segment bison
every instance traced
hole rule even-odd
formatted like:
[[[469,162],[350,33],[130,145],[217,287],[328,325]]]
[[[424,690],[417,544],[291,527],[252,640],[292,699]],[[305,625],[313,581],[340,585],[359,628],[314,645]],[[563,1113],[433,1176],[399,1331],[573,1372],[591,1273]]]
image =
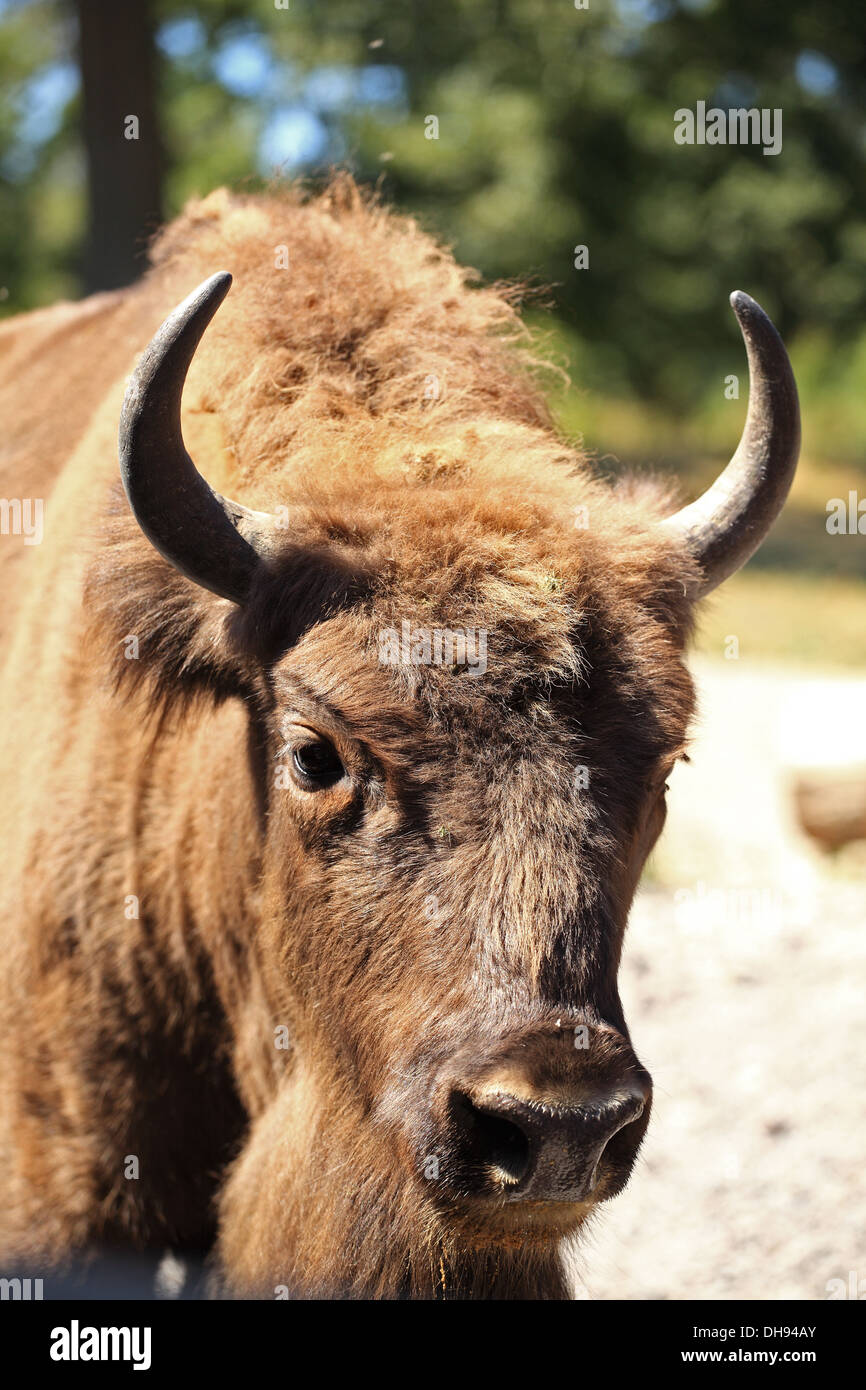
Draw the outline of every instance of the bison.
[[[155,240],[150,271],[136,287],[11,319],[0,330],[5,518],[41,515],[42,535],[11,523],[2,537],[2,992],[0,996],[0,1260],[48,1270],[99,1249],[207,1251],[216,1290],[230,1296],[568,1297],[563,1242],[627,1182],[650,1117],[651,1079],[632,1047],[616,985],[623,935],[637,880],[665,819],[665,778],[685,752],[695,696],[684,658],[697,601],[749,559],[782,507],[797,460],[800,418],[791,368],[775,328],[747,294],[732,295],[752,373],[747,423],[735,457],[705,495],[678,511],[658,481],[602,482],[554,428],[511,288],[479,286],[420,228],[339,176],[315,198],[290,188],[197,200]]]

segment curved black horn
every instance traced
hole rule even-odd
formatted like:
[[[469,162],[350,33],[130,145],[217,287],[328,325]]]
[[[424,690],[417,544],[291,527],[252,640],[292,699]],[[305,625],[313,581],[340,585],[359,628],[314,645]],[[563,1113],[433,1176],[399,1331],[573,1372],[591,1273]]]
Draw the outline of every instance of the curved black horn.
[[[696,597],[702,597],[744,565],[762,542],[784,504],[794,476],[800,445],[800,421],[798,396],[791,366],[784,346],[772,322],[757,303],[745,293],[736,290],[730,297],[746,346],[750,375],[749,407],[741,442],[726,469],[702,496],[665,520],[665,527],[685,536],[690,549],[700,563],[703,576]]]
[[[181,397],[186,374],[201,337],[231,285],[232,276],[225,272],[212,275],[187,297],[163,323],[140,360],[128,384],[121,413],[119,436],[120,469],[125,492],[139,525],[154,547],[186,577],[217,594],[240,604],[247,598],[252,578],[267,548],[274,521],[268,514],[251,511],[217,494],[198,472],[184,445],[181,429]]]

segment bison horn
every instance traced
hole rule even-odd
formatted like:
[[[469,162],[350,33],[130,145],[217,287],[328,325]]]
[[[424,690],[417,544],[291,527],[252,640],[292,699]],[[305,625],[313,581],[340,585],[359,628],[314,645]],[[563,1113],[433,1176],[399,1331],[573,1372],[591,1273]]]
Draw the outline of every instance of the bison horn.
[[[127,498],[141,529],[156,549],[185,576],[216,594],[240,604],[246,601],[255,572],[268,548],[275,521],[269,514],[252,511],[214,492],[199,473],[184,446],[180,419],[182,390],[191,360],[204,332],[231,285],[232,275],[218,272],[205,281],[184,300],[163,323],[140,360],[127,387],[120,420],[119,447],[121,475]]]
[[[702,496],[667,519],[664,526],[684,538],[703,571],[695,597],[702,597],[744,565],[764,539],[783,506],[793,479],[800,446],[800,420],[797,390],[787,353],[775,327],[759,305],[747,293],[733,292],[730,302],[738,319],[748,355],[750,378],[748,415],[740,444],[725,470]]]

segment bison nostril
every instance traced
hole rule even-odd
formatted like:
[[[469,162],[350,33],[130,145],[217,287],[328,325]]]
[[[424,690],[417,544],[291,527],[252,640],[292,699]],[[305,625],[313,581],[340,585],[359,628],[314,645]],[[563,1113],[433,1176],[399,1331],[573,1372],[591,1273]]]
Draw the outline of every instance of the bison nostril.
[[[527,1173],[531,1156],[531,1142],[520,1126],[500,1113],[483,1108],[475,1103],[464,1092],[453,1092],[451,1098],[451,1115],[459,1135],[463,1159],[498,1171],[497,1176],[508,1185],[520,1183]]]
[[[451,1087],[447,1095],[448,1125],[457,1181],[509,1200],[583,1202],[596,1192],[604,1175],[604,1195],[609,1195],[626,1181],[644,1132],[648,1095],[642,1086],[628,1082],[601,1094],[575,1087],[571,1093],[529,1092],[514,1094],[488,1082],[483,1088]]]

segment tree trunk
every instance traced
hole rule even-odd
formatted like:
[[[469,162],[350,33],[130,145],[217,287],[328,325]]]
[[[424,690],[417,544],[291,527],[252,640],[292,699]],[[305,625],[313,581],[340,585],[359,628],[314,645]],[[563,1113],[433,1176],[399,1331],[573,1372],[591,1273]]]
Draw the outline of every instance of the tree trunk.
[[[156,57],[150,0],[120,3],[116,0],[74,0],[79,29],[79,60],[83,92],[83,134],[87,158],[88,228],[83,260],[83,278],[87,292],[126,285],[141,273],[147,240],[161,220],[163,159],[156,100]]]

